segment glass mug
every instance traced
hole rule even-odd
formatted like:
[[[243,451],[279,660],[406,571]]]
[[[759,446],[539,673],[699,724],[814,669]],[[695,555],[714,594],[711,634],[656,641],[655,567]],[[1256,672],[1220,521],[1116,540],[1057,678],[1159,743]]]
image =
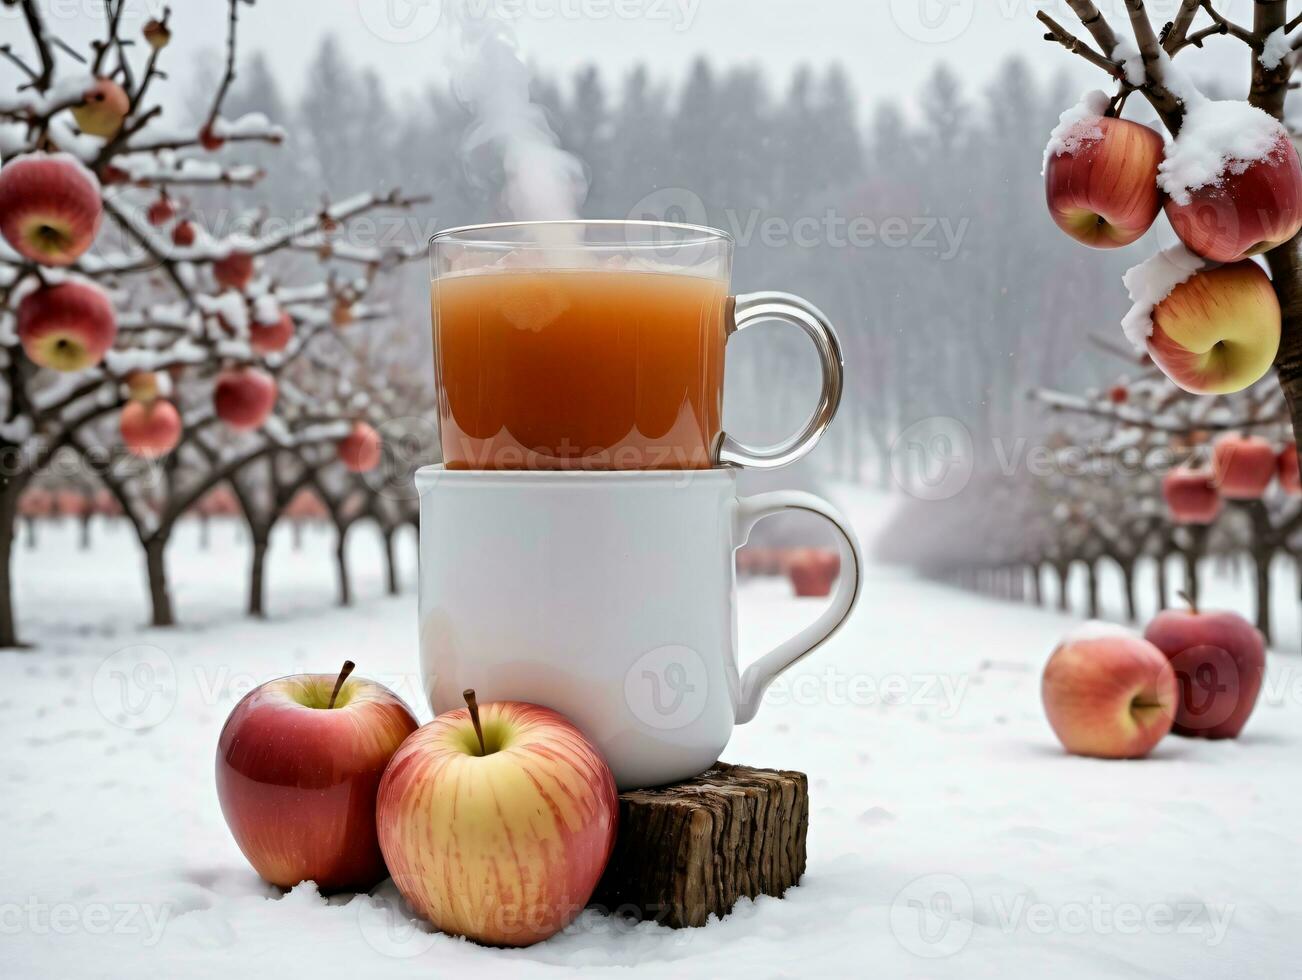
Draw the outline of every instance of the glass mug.
[[[443,461],[449,469],[705,469],[722,463],[769,469],[796,461],[813,449],[837,410],[843,387],[841,349],[833,327],[817,308],[796,296],[775,292],[728,295],[734,240],[724,231],[697,226],[643,221],[574,221],[496,223],[441,231],[430,239],[435,370]],[[722,430],[724,347],[732,334],[760,320],[780,320],[798,327],[811,339],[821,362],[821,398],[803,427],[786,440],[768,447],[748,447]]]

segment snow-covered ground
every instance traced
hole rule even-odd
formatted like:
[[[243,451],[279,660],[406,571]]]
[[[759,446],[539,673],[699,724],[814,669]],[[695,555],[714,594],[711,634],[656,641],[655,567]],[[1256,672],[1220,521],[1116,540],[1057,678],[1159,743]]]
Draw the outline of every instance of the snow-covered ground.
[[[270,621],[241,619],[246,553],[233,525],[217,525],[209,551],[198,551],[196,527],[184,527],[170,554],[182,629],[146,630],[137,551],[124,528],[97,530],[91,552],[76,549],[74,528],[44,528],[39,547],[18,558],[19,606],[33,651],[0,654],[0,867],[0,973],[7,977],[154,977],[307,976],[532,977],[577,970],[595,976],[1285,977],[1295,975],[1302,952],[1302,762],[1302,673],[1295,599],[1280,604],[1281,638],[1257,712],[1239,741],[1211,743],[1169,738],[1144,762],[1105,762],[1064,756],[1043,718],[1038,691],[1041,665],[1071,619],[1024,605],[997,603],[870,565],[859,612],[842,633],[773,688],[757,719],[737,731],[724,759],[807,771],[812,795],[808,874],[783,900],[762,899],[703,929],[679,931],[585,914],[567,933],[527,950],[492,950],[424,931],[396,914],[392,891],[322,900],[308,884],[285,896],[256,879],[228,834],[216,803],[212,769],[217,734],[230,707],[252,684],[290,671],[330,671],[351,656],[362,673],[392,684],[427,719],[415,682],[414,540],[402,540],[407,593],[385,598],[378,549],[369,527],[354,531],[357,607],[335,609],[330,537],[310,531],[300,552],[284,533],[270,557]],[[814,616],[816,600],[794,600],[779,580],[747,582],[740,597],[743,656],[752,656]],[[1217,580],[1207,590],[1246,609],[1246,585]],[[859,499],[852,508],[866,537],[883,508]]]

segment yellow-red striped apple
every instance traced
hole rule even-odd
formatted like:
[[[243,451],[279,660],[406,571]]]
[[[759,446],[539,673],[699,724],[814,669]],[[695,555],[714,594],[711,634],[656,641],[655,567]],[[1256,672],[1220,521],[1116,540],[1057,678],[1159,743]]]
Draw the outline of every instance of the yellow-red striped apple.
[[[117,134],[130,108],[130,100],[122,86],[109,78],[98,78],[83,94],[83,102],[72,109],[72,113],[79,129],[88,134],[110,139]]]
[[[89,171],[69,154],[32,153],[11,159],[0,171],[0,234],[24,258],[48,266],[70,265],[92,245],[102,219],[102,202],[99,185]]]
[[[117,332],[116,316],[108,296],[99,286],[87,281],[68,281],[57,285],[41,287],[24,296],[19,304],[17,316],[17,334],[28,357],[38,365],[60,371],[78,371],[99,363],[112,344]]]
[[[1076,138],[1073,149],[1048,155],[1045,168],[1046,200],[1053,220],[1064,232],[1082,243],[1097,248],[1114,248],[1133,243],[1149,229],[1162,206],[1156,180],[1163,153],[1163,138],[1150,127],[1133,121],[1099,116],[1081,124],[1098,134]]]
[[[1165,655],[1155,645],[1118,627],[1093,622],[1067,638],[1053,651],[1042,678],[1042,699],[1050,725],[1064,747],[1073,754],[1106,758],[1137,758],[1145,756],[1171,729],[1178,699],[1176,676]]]
[[[611,855],[619,816],[615,780],[602,756],[574,725],[550,708],[519,702],[496,702],[475,709],[473,691],[467,691],[469,708],[445,713],[413,734],[396,752],[380,785],[377,807],[380,846],[395,884],[409,904],[442,931],[492,946],[526,946],[549,937],[566,926],[584,908]]]
[[[1268,276],[1254,261],[1246,260],[1228,265],[1202,269],[1177,285],[1154,308],[1151,315],[1153,328],[1147,343],[1148,353],[1165,374],[1179,387],[1196,394],[1225,394],[1239,391],[1256,382],[1270,370],[1280,344],[1281,314],[1279,303]]]

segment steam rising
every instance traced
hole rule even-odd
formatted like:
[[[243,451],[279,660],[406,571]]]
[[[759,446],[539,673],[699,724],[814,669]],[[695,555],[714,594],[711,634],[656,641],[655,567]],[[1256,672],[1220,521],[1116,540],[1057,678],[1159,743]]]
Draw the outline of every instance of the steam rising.
[[[476,11],[464,0],[458,0],[447,7],[459,49],[453,73],[453,91],[475,117],[463,149],[469,166],[477,169],[476,160],[486,147],[499,157],[504,177],[503,200],[512,217],[522,221],[576,218],[588,186],[581,161],[559,147],[557,137],[548,124],[544,108],[531,102],[529,73],[519,54],[511,30],[488,13],[489,4]]]

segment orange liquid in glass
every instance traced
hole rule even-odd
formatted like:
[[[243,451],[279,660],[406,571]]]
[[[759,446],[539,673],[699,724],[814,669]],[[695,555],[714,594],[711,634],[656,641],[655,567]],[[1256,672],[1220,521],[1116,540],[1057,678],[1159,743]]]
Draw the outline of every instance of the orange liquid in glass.
[[[721,429],[727,290],[722,280],[682,274],[607,270],[529,270],[455,274],[434,280],[432,299],[442,447],[446,466],[456,469],[692,469],[713,466]]]

